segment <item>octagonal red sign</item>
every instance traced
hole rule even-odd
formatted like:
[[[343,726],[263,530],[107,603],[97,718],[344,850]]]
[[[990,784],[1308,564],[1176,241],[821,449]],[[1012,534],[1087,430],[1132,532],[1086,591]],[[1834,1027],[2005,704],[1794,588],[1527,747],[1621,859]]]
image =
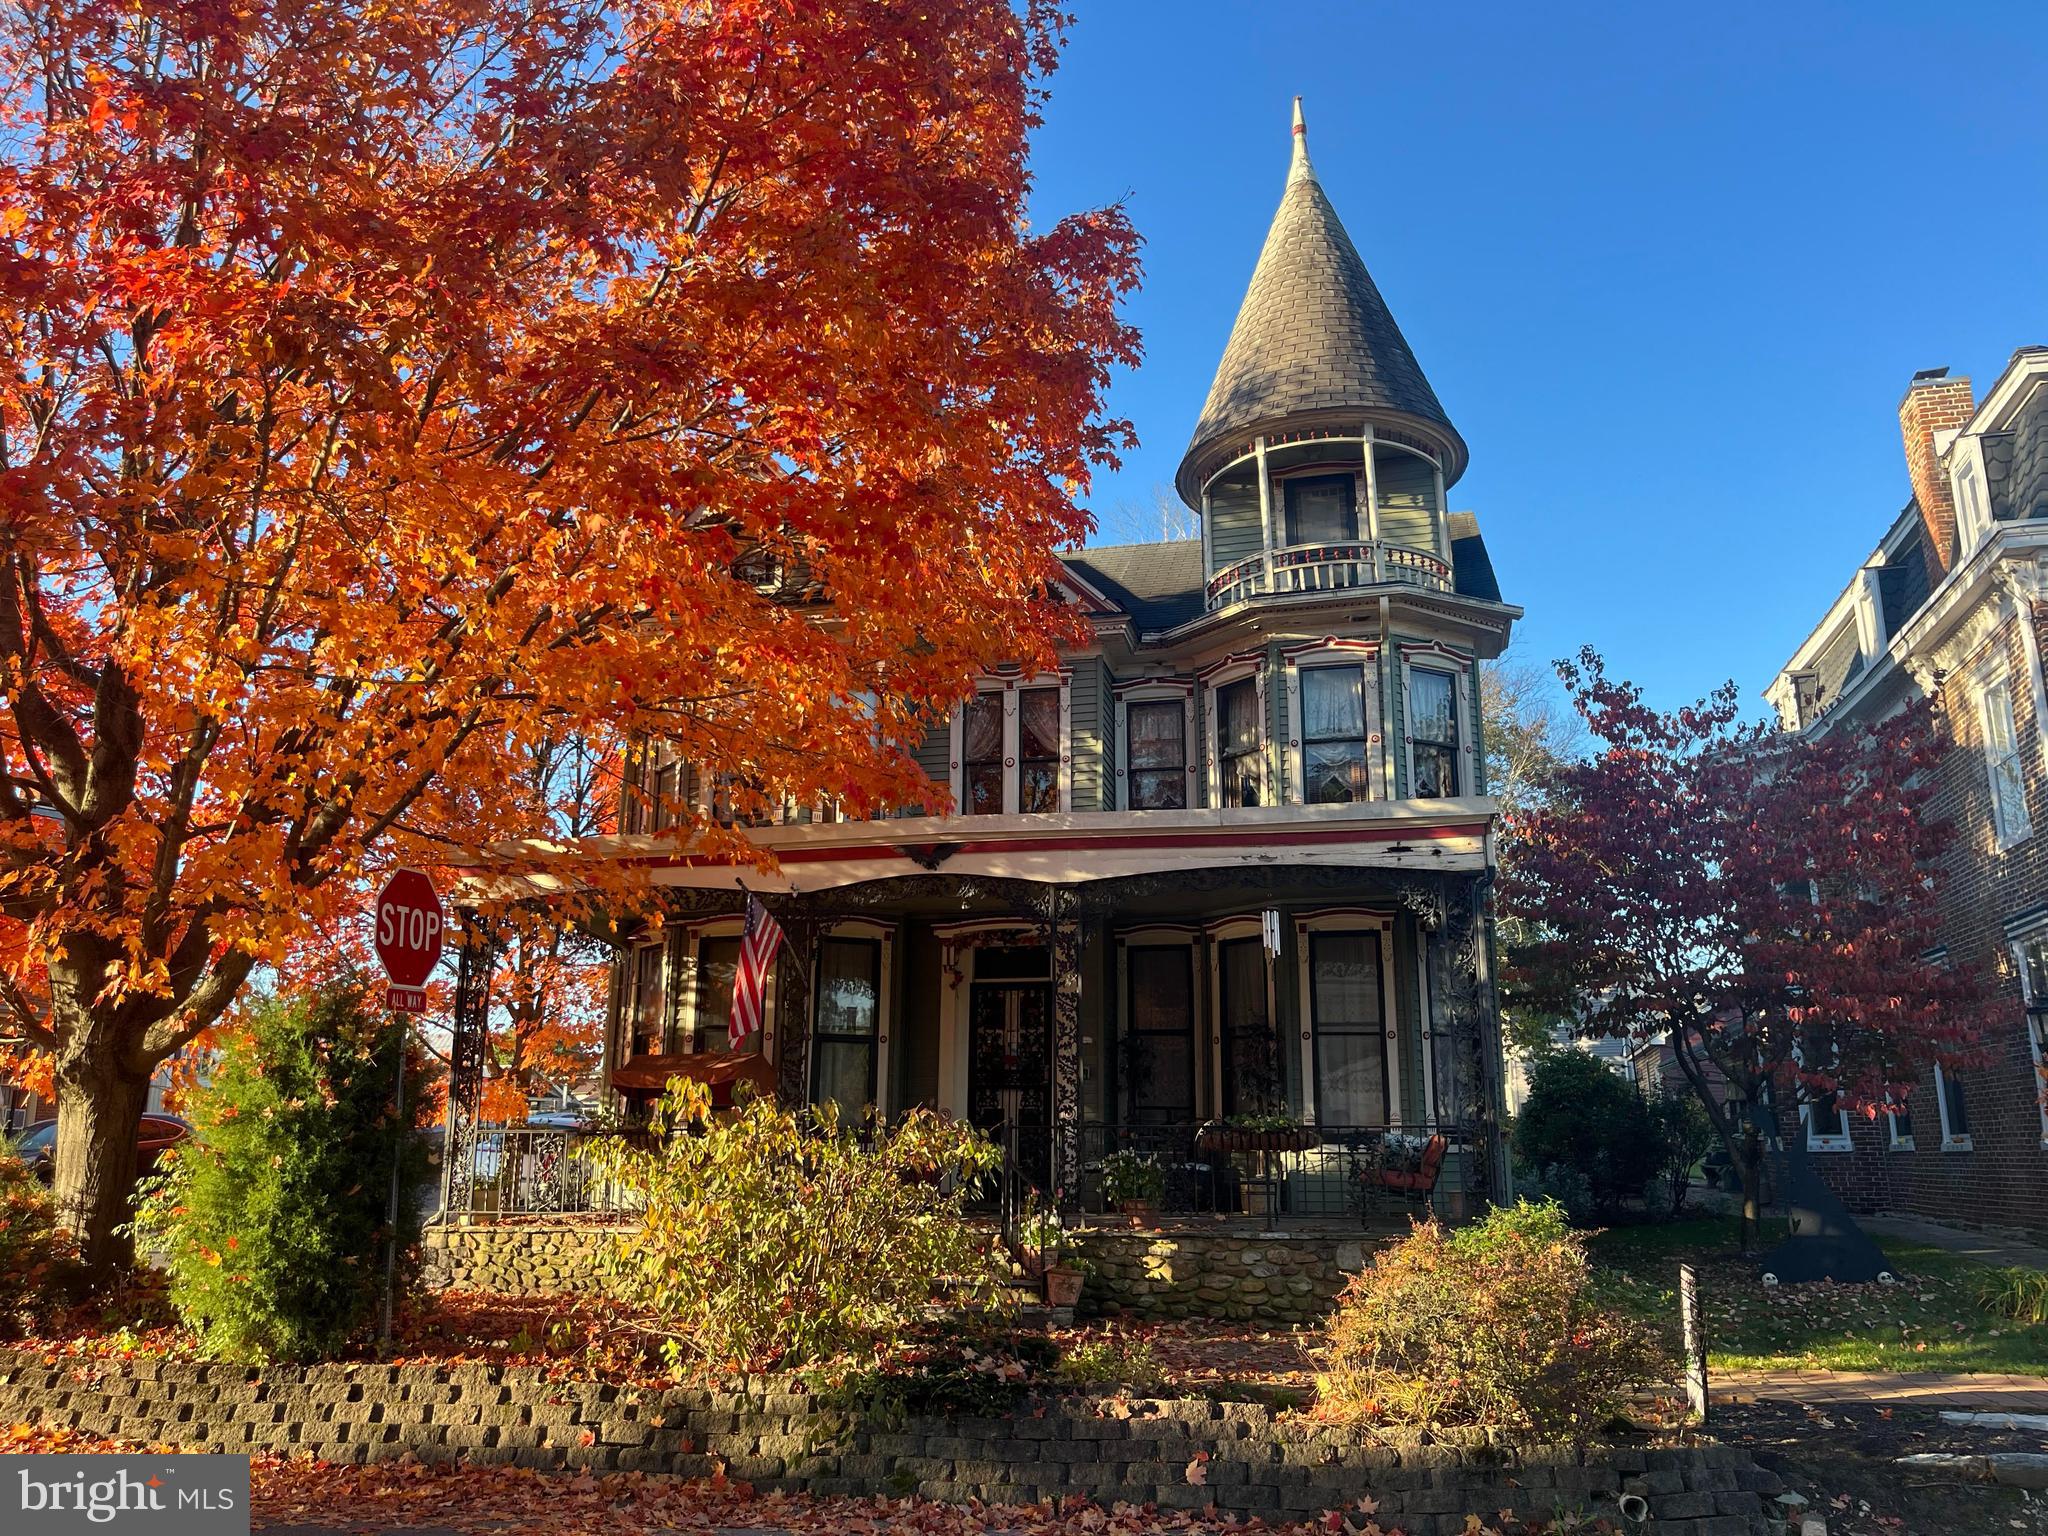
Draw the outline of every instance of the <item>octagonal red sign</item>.
[[[402,869],[393,873],[378,896],[374,917],[374,947],[391,983],[387,991],[387,1005],[402,1011],[423,1011],[426,1005],[425,984],[440,956],[445,923],[440,898],[428,876],[418,870]]]

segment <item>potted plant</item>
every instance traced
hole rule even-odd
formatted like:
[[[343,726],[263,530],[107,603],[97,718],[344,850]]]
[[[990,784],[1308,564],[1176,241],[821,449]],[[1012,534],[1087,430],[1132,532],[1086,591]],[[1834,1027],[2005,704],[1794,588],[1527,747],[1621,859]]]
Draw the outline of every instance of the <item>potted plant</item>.
[[[1018,1228],[1021,1261],[1026,1271],[1042,1279],[1045,1299],[1049,1306],[1070,1308],[1077,1305],[1087,1271],[1086,1261],[1072,1251],[1069,1234],[1055,1211],[1032,1209],[1026,1213]]]
[[[1165,1172],[1155,1157],[1121,1149],[1104,1157],[1101,1166],[1102,1186],[1105,1203],[1138,1221],[1154,1218],[1165,1187]]]
[[[1077,1306],[1083,1291],[1089,1268],[1085,1260],[1062,1249],[1058,1259],[1046,1268],[1044,1276],[1046,1302],[1048,1306],[1070,1308]]]

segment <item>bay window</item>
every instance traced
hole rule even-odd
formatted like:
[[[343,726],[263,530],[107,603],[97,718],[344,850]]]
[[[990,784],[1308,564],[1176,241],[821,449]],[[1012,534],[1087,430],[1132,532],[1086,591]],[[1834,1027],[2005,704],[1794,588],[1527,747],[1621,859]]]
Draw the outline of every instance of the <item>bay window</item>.
[[[964,814],[1000,814],[1004,808],[1004,747],[1005,726],[1002,693],[981,691],[965,707],[962,713],[964,785],[960,808]]]
[[[1356,665],[1305,667],[1300,672],[1301,731],[1304,799],[1311,804],[1345,803],[1369,799],[1369,783],[1364,669]]]
[[[1020,691],[1018,718],[1019,746],[1019,811],[1029,813],[1060,810],[1061,723],[1061,690],[1057,687],[1034,687]]]
[[[1135,810],[1184,809],[1188,804],[1186,708],[1181,699],[1134,701],[1126,709],[1128,808]]]
[[[1462,793],[1459,771],[1460,735],[1457,700],[1457,680],[1447,673],[1417,668],[1408,675],[1409,739],[1412,768],[1411,795],[1417,798],[1450,798]]]
[[[1261,761],[1263,737],[1256,679],[1247,677],[1218,689],[1215,696],[1219,804],[1225,807],[1257,806],[1263,802]]]

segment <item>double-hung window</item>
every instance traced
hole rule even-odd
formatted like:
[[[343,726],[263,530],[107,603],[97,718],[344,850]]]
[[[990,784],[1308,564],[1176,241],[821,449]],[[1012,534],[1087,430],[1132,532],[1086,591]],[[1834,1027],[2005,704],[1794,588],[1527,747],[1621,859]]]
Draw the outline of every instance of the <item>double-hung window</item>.
[[[1417,668],[1408,675],[1409,736],[1414,780],[1411,794],[1417,798],[1450,798],[1463,791],[1459,779],[1459,728],[1456,679],[1447,673]]]
[[[1389,1102],[1380,934],[1377,930],[1315,931],[1307,934],[1309,997],[1317,1122],[1327,1126],[1370,1127],[1386,1123]]]
[[[1970,1132],[1963,1086],[1957,1078],[1937,1065],[1934,1070],[1936,1092],[1942,1135],[1942,1151],[1959,1152],[1973,1150],[1973,1140]]]
[[[1346,474],[1296,476],[1282,481],[1286,543],[1291,546],[1354,542],[1357,538],[1356,477]]]
[[[1131,1122],[1138,1124],[1180,1124],[1193,1120],[1196,1106],[1193,958],[1192,946],[1184,944],[1130,945],[1125,952],[1128,983],[1127,1090]]]
[[[1254,678],[1244,678],[1220,688],[1215,695],[1217,717],[1216,728],[1219,802],[1224,807],[1256,806],[1263,803],[1261,761],[1263,743],[1257,686]]]
[[[964,814],[1001,814],[1004,808],[1004,725],[1003,694],[986,690],[976,694],[962,712],[964,782],[961,809]]]
[[[2001,676],[1984,682],[1979,699],[1994,829],[1999,847],[2011,847],[2030,836],[2031,824],[2026,802],[2022,760],[2016,732],[2009,680]]]
[[[636,945],[633,951],[632,1000],[628,1026],[628,1058],[658,1053],[662,1050],[666,1013],[665,963],[667,946],[665,940]]]
[[[704,937],[698,940],[694,982],[693,1049],[698,1052],[723,1053],[730,1050],[729,1031],[741,942],[738,936]]]
[[[1126,710],[1129,809],[1138,810],[1185,809],[1188,801],[1187,766],[1186,709],[1179,699],[1131,702]]]
[[[876,1048],[879,1035],[882,975],[880,940],[829,936],[820,942],[818,950],[811,1103],[836,1103],[843,1121],[852,1119],[876,1100]]]
[[[1019,737],[1019,811],[1029,813],[1058,811],[1061,749],[1061,692],[1057,686],[1026,688],[1019,693],[1018,725]]]
[[[1302,761],[1305,799],[1310,804],[1360,802],[1369,798],[1369,783],[1364,669],[1356,664],[1302,668],[1300,675]]]
[[[1267,1114],[1285,1111],[1286,1097],[1268,1003],[1267,957],[1264,941],[1258,936],[1224,939],[1216,947],[1222,1078],[1220,1083],[1223,1114]]]

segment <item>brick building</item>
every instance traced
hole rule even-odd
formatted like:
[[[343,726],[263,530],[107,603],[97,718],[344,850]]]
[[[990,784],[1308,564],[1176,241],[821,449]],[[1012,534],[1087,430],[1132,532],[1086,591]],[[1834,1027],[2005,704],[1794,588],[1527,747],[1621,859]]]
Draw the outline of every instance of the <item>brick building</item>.
[[[1941,898],[1943,950],[1950,959],[1988,966],[2024,1005],[1999,1014],[1986,1029],[1984,1064],[1952,1073],[1935,1072],[1912,1093],[1905,1113],[1871,1119],[1799,1111],[1815,1166],[1857,1211],[1898,1211],[1967,1224],[2048,1232],[2048,1107],[2044,1107],[2044,1039],[2048,1039],[2048,698],[2041,653],[2048,636],[2048,347],[2022,347],[1980,402],[1968,380],[1930,369],[1913,378],[1898,412],[1912,496],[1864,564],[1766,691],[1786,729],[1821,733],[1884,715],[1912,696],[1933,695],[1949,742],[1933,810],[1956,828]]]

